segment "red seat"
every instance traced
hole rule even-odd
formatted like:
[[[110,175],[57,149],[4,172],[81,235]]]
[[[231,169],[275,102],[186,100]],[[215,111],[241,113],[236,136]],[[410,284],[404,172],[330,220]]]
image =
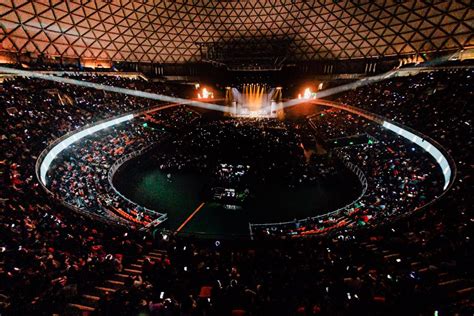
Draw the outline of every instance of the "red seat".
[[[199,295],[200,298],[210,298],[211,296],[212,287],[210,286],[205,286],[201,287]]]
[[[246,315],[246,311],[244,310],[238,309],[234,309],[236,310],[232,310],[231,315],[234,316],[244,316]]]

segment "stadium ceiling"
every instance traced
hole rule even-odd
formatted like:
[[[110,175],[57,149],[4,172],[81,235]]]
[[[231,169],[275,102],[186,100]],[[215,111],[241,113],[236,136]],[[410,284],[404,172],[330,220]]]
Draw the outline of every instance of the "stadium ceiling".
[[[50,56],[71,57],[163,63],[180,63],[200,60],[200,43],[223,43],[237,38],[286,37],[291,39],[292,60],[344,59],[404,55],[417,53],[455,50],[474,45],[473,34],[474,11],[469,1],[344,1],[261,0],[233,1],[177,0],[109,1],[64,1],[60,0],[40,1],[2,0],[0,4],[0,52],[44,54]]]

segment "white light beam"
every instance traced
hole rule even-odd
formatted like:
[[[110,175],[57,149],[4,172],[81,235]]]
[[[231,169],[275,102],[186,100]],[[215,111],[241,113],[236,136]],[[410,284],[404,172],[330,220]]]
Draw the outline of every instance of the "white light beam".
[[[318,92],[317,93],[317,98],[319,99],[335,94],[353,89],[387,79],[391,75],[393,74],[393,70],[384,74],[370,77],[359,80],[355,82],[339,86]],[[292,99],[287,101],[282,104],[282,108],[285,108],[308,102],[308,99]]]
[[[180,98],[159,94],[152,93],[136,90],[112,86],[68,78],[65,78],[36,72],[4,67],[0,67],[0,72],[35,78],[80,86],[90,88],[129,95],[139,97],[155,100],[173,103],[178,103],[196,107],[206,109],[224,112],[233,112],[233,108],[226,106]]]

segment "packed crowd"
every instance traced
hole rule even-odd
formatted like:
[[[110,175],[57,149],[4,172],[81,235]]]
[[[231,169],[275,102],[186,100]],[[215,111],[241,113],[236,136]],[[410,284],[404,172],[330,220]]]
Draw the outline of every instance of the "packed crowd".
[[[160,137],[159,133],[149,131],[139,123],[127,122],[110,129],[82,139],[60,153],[49,170],[48,187],[51,191],[59,196],[68,204],[85,212],[93,212],[105,217],[110,217],[118,220],[129,219],[136,224],[147,225],[157,219],[161,214],[146,209],[127,200],[115,192],[109,180],[109,175],[112,165],[120,158],[132,153],[144,150],[155,142]]]
[[[178,131],[175,138],[169,139],[167,144],[161,148],[155,159],[163,172],[174,172],[193,171],[206,174],[215,179],[219,178],[216,170],[222,164],[232,164],[249,166],[248,174],[250,179],[256,183],[247,183],[249,187],[263,185],[270,182],[281,182],[291,188],[304,183],[313,183],[336,172],[335,162],[310,153],[311,148],[305,148],[301,134],[307,132],[306,128],[295,122],[273,119],[224,119],[220,120],[203,120],[191,128]],[[315,146],[314,138],[312,143],[307,146]]]
[[[474,134],[473,127],[473,110],[471,105],[473,98],[473,83],[474,71],[472,67],[440,71],[423,72],[413,76],[403,77],[395,77],[347,92],[337,97],[337,101],[365,109],[415,129],[430,137],[441,144],[454,158],[458,172],[458,185],[454,186],[456,190],[467,187],[466,183],[471,179],[472,167],[469,160],[472,153]]]
[[[128,220],[135,224],[145,226],[150,224],[157,225],[161,222],[166,210],[149,210],[127,199],[117,192],[111,183],[113,175],[112,167],[117,168],[121,166],[113,166],[121,158],[132,154],[143,153],[150,149],[168,136],[167,129],[180,129],[199,117],[196,113],[179,106],[156,112],[152,115],[146,113],[141,119],[123,123],[92,135],[86,137],[76,142],[61,153],[54,161],[48,172],[47,187],[61,198],[64,202],[85,212],[90,212],[119,221]]]
[[[362,235],[343,234],[331,239],[303,239],[266,243],[230,242],[214,243],[177,237],[161,241],[160,248],[167,250],[168,258],[155,260],[145,258],[139,280],[131,277],[127,284],[110,297],[104,298],[98,305],[98,314],[137,315],[342,315],[350,314],[363,315],[384,315],[449,313],[454,310],[468,312],[472,306],[457,297],[450,297],[453,289],[469,287],[468,281],[472,274],[473,255],[466,246],[471,244],[472,226],[468,216],[464,215],[465,225],[460,225],[450,213],[438,217],[431,211],[417,218],[416,223],[403,221],[390,225],[390,229],[366,231]]]
[[[60,206],[40,188],[34,174],[35,159],[51,140],[90,122],[149,105],[136,100],[119,109],[96,106],[93,112],[79,102],[63,102],[52,89],[68,95],[88,95],[80,88],[28,79],[9,80],[0,85],[1,125],[0,192],[0,313],[10,315],[47,314],[58,312],[65,300],[93,286],[111,274],[118,272],[133,258],[140,258],[150,247],[162,249],[167,255],[160,259],[144,258],[141,274],[131,277],[117,291],[101,296],[95,312],[100,315],[261,315],[322,315],[367,314],[379,315],[472,313],[473,264],[472,245],[473,219],[469,197],[472,169],[469,159],[472,151],[472,110],[469,106],[473,91],[470,69],[393,79],[347,93],[341,100],[383,115],[386,108],[364,102],[379,97],[377,86],[389,87],[384,105],[393,99],[402,100],[399,110],[397,102],[390,102],[390,115],[403,115],[403,123],[427,134],[438,140],[450,150],[458,166],[457,180],[452,189],[437,203],[409,217],[367,230],[349,231],[316,239],[267,240],[258,242],[206,241],[164,234],[157,234],[110,226]],[[433,165],[417,148],[413,152],[407,143],[383,132],[371,130],[378,143],[337,149],[343,157],[348,157],[363,169],[378,195],[383,189],[377,180],[391,176],[387,184],[412,207],[423,205],[423,199],[437,192],[417,192],[420,188],[436,190],[436,185],[422,186],[418,183],[441,181],[429,177],[423,178],[423,171]],[[382,201],[375,202],[377,214],[383,204],[385,213],[399,205]],[[418,118],[418,107],[427,109],[425,119]],[[416,96],[408,103],[403,102],[413,90]],[[426,95],[415,90],[421,85]],[[426,76],[434,78],[426,85]],[[91,96],[85,102],[95,102]],[[336,120],[332,126],[341,126]]]
[[[366,128],[368,122],[359,116],[348,112],[337,110],[331,110],[330,108],[309,117],[310,123],[315,123],[311,125],[317,130],[318,137],[324,141],[328,141],[336,139],[349,137],[366,133]]]
[[[432,157],[419,147],[376,124],[354,114],[348,114],[344,111],[329,109],[320,114],[310,117],[311,125],[320,137],[332,139],[339,137],[349,137],[353,135],[368,134],[377,140],[364,143],[357,143],[332,149],[332,153],[343,160],[356,165],[362,172],[367,183],[367,189],[357,202],[353,203],[333,214],[300,220],[277,227],[270,226],[257,226],[257,232],[263,236],[284,235],[302,235],[326,233],[331,230],[342,227],[361,226],[378,223],[384,220],[391,220],[392,216],[403,215],[429,202],[441,193],[443,187],[442,172]]]
[[[472,128],[473,122],[473,112],[472,103],[474,92],[473,84],[474,68],[457,68],[427,72],[422,72],[416,75],[395,77],[379,82],[367,87],[363,87],[345,93],[337,97],[337,101],[350,104],[365,109],[406,125],[425,134],[441,144],[453,158],[456,165],[456,181],[448,193],[449,197],[443,200],[454,199],[456,207],[449,208],[447,211],[453,212],[452,208],[462,209],[471,205],[467,198],[471,195],[472,181],[472,158],[474,133]]]
[[[70,286],[80,286],[94,279],[93,273],[99,275],[110,268],[117,265],[124,254],[136,254],[143,248],[133,228],[110,230],[94,216],[74,213],[63,207],[58,199],[45,194],[35,176],[35,163],[42,150],[53,140],[71,131],[104,118],[111,117],[124,112],[160,104],[129,96],[117,95],[59,83],[20,77],[11,78],[5,77],[0,85],[0,118],[3,123],[0,127],[1,148],[0,153],[0,278],[1,310],[5,308],[13,314],[25,314],[28,309],[43,309],[56,302],[58,289]],[[131,88],[142,80],[133,80],[116,77],[97,76],[83,79],[111,85],[118,84]],[[164,92],[161,86],[150,83],[147,87],[156,92]],[[22,308],[23,312],[16,312],[17,308]]]
[[[473,218],[469,203],[468,182],[470,178],[468,159],[472,146],[468,128],[459,135],[455,135],[471,123],[470,110],[466,105],[464,111],[451,111],[449,118],[459,124],[440,124],[448,118],[433,114],[420,125],[411,125],[409,120],[403,122],[436,137],[425,126],[437,127],[443,137],[452,135],[451,143],[445,143],[461,166],[457,183],[440,201],[410,216],[368,230],[344,231],[330,238],[275,241],[268,248],[268,243],[208,244],[202,241],[176,238],[166,239],[159,245],[169,253],[169,260],[145,261],[141,282],[121,289],[117,299],[100,306],[99,312],[112,309],[117,313],[146,313],[157,315],[230,315],[232,310],[233,315],[329,315],[360,314],[371,315],[468,314],[472,313],[472,286],[474,258],[472,254]],[[428,197],[439,194],[441,177],[424,176],[424,170],[431,171],[435,166],[427,155],[407,142],[365,121],[362,126],[377,138],[378,143],[346,147],[337,149],[343,156],[348,157],[362,167],[378,193],[395,194],[413,207],[421,206]],[[347,103],[360,106],[365,98],[377,99],[377,93],[366,86],[362,92],[356,91],[348,93]],[[446,90],[432,101],[436,113],[436,105],[463,104],[467,99],[456,100],[451,90]],[[319,122],[322,129],[344,127],[347,116],[331,113],[331,122]],[[392,212],[399,209],[400,203],[383,204],[385,200],[374,203],[378,211]],[[451,89],[458,90],[457,82],[467,79],[466,72],[458,77],[452,77]],[[388,183],[395,192],[385,192],[379,181],[390,176]],[[472,96],[472,81],[462,89],[463,98]],[[405,114],[408,119],[411,114],[417,116],[415,100]],[[394,90],[394,96],[412,93],[406,88]],[[406,80],[414,82],[426,75],[396,79],[402,82]],[[418,192],[423,181],[430,185],[422,187],[433,192]],[[444,81],[442,72],[432,86]],[[350,136],[355,130],[348,130],[341,135]],[[393,113],[398,112],[395,102],[392,108]],[[368,109],[376,112],[377,106]]]

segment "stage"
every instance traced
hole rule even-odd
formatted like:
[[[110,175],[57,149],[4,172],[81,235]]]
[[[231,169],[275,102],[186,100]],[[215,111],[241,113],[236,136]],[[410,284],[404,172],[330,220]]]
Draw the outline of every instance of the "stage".
[[[280,109],[282,108],[282,91],[281,87],[271,87],[265,84],[252,83],[250,84],[246,84],[236,87],[226,87],[226,103],[233,109],[229,114],[234,117],[263,118],[276,118]]]

